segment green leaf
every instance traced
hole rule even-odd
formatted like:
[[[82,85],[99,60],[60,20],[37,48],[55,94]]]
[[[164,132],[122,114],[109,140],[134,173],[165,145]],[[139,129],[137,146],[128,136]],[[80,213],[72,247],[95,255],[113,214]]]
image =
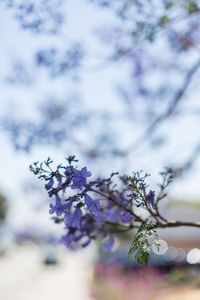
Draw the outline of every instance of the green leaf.
[[[135,259],[138,264],[142,266],[147,266],[148,263],[150,259],[150,254],[151,248],[154,243],[159,251],[160,244],[159,244],[157,231],[153,222],[146,221],[141,224],[131,245],[130,249],[128,253],[128,259],[130,260],[133,254],[135,253]]]

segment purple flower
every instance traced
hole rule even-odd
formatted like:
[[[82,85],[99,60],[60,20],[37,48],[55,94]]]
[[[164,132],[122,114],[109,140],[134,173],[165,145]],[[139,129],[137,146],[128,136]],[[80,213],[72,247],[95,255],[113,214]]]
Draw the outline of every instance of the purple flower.
[[[90,215],[86,215],[85,217],[80,220],[80,215],[79,211],[78,214],[74,212],[74,216],[76,215],[80,221],[80,226],[79,228],[69,227],[66,235],[62,236],[60,242],[69,248],[74,249],[81,246],[81,247],[85,247],[90,243],[91,239],[92,236],[96,235],[96,231],[94,221],[91,217]],[[77,218],[75,222],[79,222],[77,220]],[[79,208],[77,208],[78,212]],[[73,219],[72,222],[74,221]],[[78,224],[73,224],[76,225]]]
[[[154,201],[155,197],[155,192],[151,190],[150,190],[148,194],[146,195],[145,200],[149,202],[152,206],[153,207],[155,207]]]
[[[89,237],[88,240],[87,240],[83,243],[80,245],[84,248],[86,247],[90,244],[91,240]]]
[[[121,204],[128,209],[130,208],[130,206],[129,202],[126,198],[119,196],[121,195],[116,195],[116,198],[117,202]]]
[[[56,202],[54,206],[51,202],[50,207],[49,213],[52,214],[56,213],[57,216],[60,216],[65,210],[71,206],[73,201],[75,200],[74,197],[70,197],[67,201],[67,203],[63,204],[62,204],[60,199],[58,195],[56,195]]]
[[[52,197],[55,193],[54,194],[54,189],[50,189],[48,192],[49,197]]]
[[[64,173],[67,177],[72,175],[73,173],[72,168],[68,166],[65,168],[65,172]]]
[[[60,242],[60,243],[65,245],[67,247],[72,249],[76,249],[81,245],[82,247],[86,247],[90,243],[91,239],[82,233],[78,231],[77,230],[72,228],[72,229],[69,230],[67,234],[61,237]],[[77,242],[81,240],[82,238],[86,239],[82,244]]]
[[[74,240],[74,234],[72,232],[68,232],[67,234],[61,237],[60,242],[60,243],[65,245],[66,247],[70,248],[71,245]]]
[[[72,182],[71,188],[74,189],[80,189],[86,185],[86,181],[87,177],[90,177],[92,175],[91,172],[87,171],[87,167],[85,167],[81,169],[81,171],[74,169],[75,176],[73,177]]]
[[[119,221],[126,224],[129,223],[131,223],[133,218],[133,215],[128,212],[125,212],[120,216]]]
[[[107,210],[107,213],[105,213],[109,216],[107,216],[107,220],[111,222],[112,223],[116,223],[118,221],[121,209],[119,208],[115,208],[117,209],[111,209]]]
[[[85,193],[85,203],[91,215],[98,216],[99,216],[99,215],[101,212],[101,208],[100,204],[98,200],[93,200],[89,195]]]
[[[62,186],[62,177],[58,175],[56,178],[58,182],[57,190],[58,189]]]
[[[74,228],[70,228],[67,233],[67,234],[61,237],[60,242],[61,243],[65,245],[67,247],[72,249],[76,249],[79,245],[79,243],[76,243],[84,237],[84,233],[82,233],[78,230]]]
[[[105,213],[104,215],[102,214],[98,214],[95,218],[96,223],[97,227],[101,227],[104,222],[106,218],[106,217]]]
[[[110,252],[111,251],[114,244],[114,240],[113,236],[110,236],[109,239],[107,239],[104,243],[102,247],[102,250],[105,252]]]
[[[54,183],[53,177],[51,177],[49,181],[45,186],[45,188],[47,191],[51,189]]]
[[[66,227],[80,228],[81,224],[82,217],[82,213],[81,209],[77,206],[74,212],[73,213],[69,212],[69,213],[65,215],[65,223]]]

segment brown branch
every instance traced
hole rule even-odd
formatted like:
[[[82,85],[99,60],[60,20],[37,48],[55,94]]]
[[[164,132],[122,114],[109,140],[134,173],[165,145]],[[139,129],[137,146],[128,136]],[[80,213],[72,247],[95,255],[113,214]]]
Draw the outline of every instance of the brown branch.
[[[105,199],[110,200],[118,206],[124,210],[128,212],[135,217],[135,221],[144,222],[144,221],[140,216],[136,215],[134,211],[130,209],[125,207],[124,205],[120,203],[110,195],[107,195],[100,191],[96,190],[92,188],[90,188],[90,190],[104,197]]]
[[[185,226],[190,227],[195,227],[200,228],[200,221],[194,222],[184,221],[180,221],[168,220],[163,217],[162,216],[159,211],[157,206],[157,208],[154,210],[156,211],[155,213],[151,210],[149,211],[150,215],[151,216],[156,220],[155,225],[156,228],[162,228],[181,227]],[[132,210],[127,208],[122,204],[120,203],[110,195],[107,195],[102,192],[91,188],[91,191],[96,193],[102,196],[106,199],[110,200],[118,206],[120,207],[131,214],[135,217],[135,221],[141,223],[145,222],[146,221],[139,216]],[[125,229],[124,232],[127,231],[131,230],[138,227],[137,225],[133,225],[129,226],[123,225],[124,229]],[[107,224],[112,225],[121,225],[122,227],[122,224],[114,224],[107,222]]]
[[[158,228],[178,227],[186,226],[189,227],[195,227],[200,228],[200,221],[196,222],[179,221],[172,221],[168,220],[167,222],[163,223],[158,223],[154,225]]]

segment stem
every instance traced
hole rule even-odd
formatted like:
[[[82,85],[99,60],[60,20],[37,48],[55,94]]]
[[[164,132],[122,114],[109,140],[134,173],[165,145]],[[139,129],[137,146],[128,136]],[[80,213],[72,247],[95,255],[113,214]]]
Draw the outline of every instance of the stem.
[[[91,192],[92,191],[102,196],[107,199],[112,201],[113,202],[118,206],[122,208],[124,210],[128,212],[136,218],[136,220],[141,221],[139,222],[144,222],[144,220],[139,216],[135,214],[132,210],[127,208],[122,204],[117,201],[115,200],[117,199],[115,199],[109,195],[106,195],[100,191],[94,190],[96,189],[91,188]]]
[[[178,227],[184,226],[195,227],[200,228],[200,221],[196,222],[190,222],[178,221],[174,221],[168,220],[167,222],[163,223],[158,223],[154,225],[158,228]]]

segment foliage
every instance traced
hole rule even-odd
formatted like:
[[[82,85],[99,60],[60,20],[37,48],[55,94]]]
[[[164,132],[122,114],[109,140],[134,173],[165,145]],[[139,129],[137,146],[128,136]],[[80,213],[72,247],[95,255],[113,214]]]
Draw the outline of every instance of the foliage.
[[[143,265],[143,264],[147,265],[149,261],[150,257],[150,254],[152,243],[156,245],[159,252],[159,247],[160,245],[158,239],[157,231],[154,224],[151,222],[145,222],[140,225],[135,238],[132,244],[128,254],[130,259],[135,252],[135,258],[138,264]]]
[[[127,65],[130,71],[125,78],[125,82],[121,81],[117,86],[118,93],[121,98],[122,111],[126,112],[119,117],[124,126],[116,130],[116,124],[112,119],[112,114],[108,113],[105,121],[104,114],[100,116],[102,123],[107,125],[100,128],[97,136],[88,137],[93,142],[86,145],[77,132],[82,131],[76,123],[69,123],[70,129],[66,139],[66,121],[71,118],[72,112],[68,110],[65,119],[57,122],[57,132],[52,128],[50,119],[46,122],[49,129],[46,135],[42,120],[39,124],[35,119],[27,121],[21,120],[16,121],[12,116],[2,127],[10,134],[16,148],[22,150],[31,150],[34,145],[41,145],[42,138],[36,137],[43,136],[43,143],[48,144],[49,141],[57,146],[58,140],[60,145],[64,143],[72,145],[84,154],[92,159],[104,156],[109,153],[114,158],[119,156],[126,157],[145,142],[149,142],[151,146],[160,147],[172,139],[172,132],[167,130],[166,137],[160,129],[162,124],[172,117],[177,118],[186,111],[182,103],[193,91],[190,86],[197,76],[199,69],[199,37],[200,20],[199,15],[200,11],[198,1],[147,1],[116,1],[90,0],[92,6],[99,5],[100,9],[109,11],[118,20],[112,25],[106,25],[98,30],[98,34],[103,46],[108,46],[108,54],[106,58],[100,59],[103,66],[108,62],[120,69],[122,64]],[[34,38],[38,36],[41,42],[39,49],[34,50],[31,60],[33,64],[27,66],[25,61],[15,65],[24,67],[18,67],[13,69],[8,81],[13,84],[20,79],[27,81],[26,70],[30,69],[31,76],[37,68],[36,77],[40,79],[41,74],[45,69],[52,83],[58,79],[66,81],[75,71],[75,75],[85,73],[91,58],[90,51],[84,47],[88,42],[83,38],[81,42],[74,36],[68,39],[68,46],[66,47],[66,39],[68,32],[67,14],[71,14],[64,0],[62,6],[59,0],[46,2],[42,0],[32,1],[3,0],[3,1],[13,13],[22,28],[34,33]],[[199,143],[197,143],[185,163],[181,166],[182,170],[190,168],[197,157],[199,152]],[[145,128],[144,133],[137,139],[131,136],[137,122],[142,122]],[[86,116],[94,122],[94,114],[83,110],[81,105],[78,112],[81,119]],[[127,147],[122,133],[123,129],[131,135]],[[18,139],[25,141],[25,145],[18,147]],[[50,43],[46,44],[46,39],[42,40],[44,33],[49,39]],[[84,127],[84,131],[88,136],[88,122]],[[172,157],[170,162],[171,166],[176,164]],[[55,43],[51,42],[52,33],[55,38]],[[58,131],[58,138],[52,138]],[[106,151],[103,147],[107,144]],[[77,89],[79,83],[74,86]]]

